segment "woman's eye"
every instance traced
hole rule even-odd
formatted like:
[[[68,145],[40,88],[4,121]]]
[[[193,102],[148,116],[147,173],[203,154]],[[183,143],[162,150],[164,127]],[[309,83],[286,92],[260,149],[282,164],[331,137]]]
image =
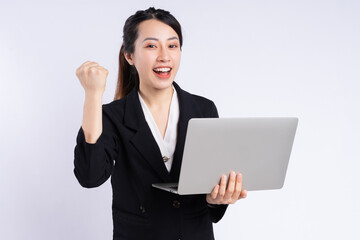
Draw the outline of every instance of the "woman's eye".
[[[169,48],[176,48],[178,46],[174,44],[169,46],[171,47]]]
[[[154,48],[156,46],[152,44],[150,44],[146,46],[149,48]]]

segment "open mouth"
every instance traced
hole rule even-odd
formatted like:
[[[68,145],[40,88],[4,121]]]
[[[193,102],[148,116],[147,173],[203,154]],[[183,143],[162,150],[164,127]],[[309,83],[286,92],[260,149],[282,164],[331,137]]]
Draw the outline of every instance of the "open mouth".
[[[161,78],[166,78],[170,77],[171,74],[170,73],[172,69],[173,68],[165,67],[163,68],[157,68],[153,69],[154,72],[156,76],[160,77]]]

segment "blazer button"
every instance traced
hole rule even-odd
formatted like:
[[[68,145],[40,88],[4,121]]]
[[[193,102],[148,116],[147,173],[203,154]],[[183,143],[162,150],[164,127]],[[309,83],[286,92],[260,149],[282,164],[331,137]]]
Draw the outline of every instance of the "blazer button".
[[[180,206],[180,202],[176,200],[174,201],[173,202],[173,207],[175,208],[179,208]]]
[[[140,209],[140,210],[143,214],[147,211],[146,210],[141,204]]]

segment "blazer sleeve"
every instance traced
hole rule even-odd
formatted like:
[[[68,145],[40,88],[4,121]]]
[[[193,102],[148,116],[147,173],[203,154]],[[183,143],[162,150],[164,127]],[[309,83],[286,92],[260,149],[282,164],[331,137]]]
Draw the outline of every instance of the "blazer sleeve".
[[[220,205],[214,204],[208,204],[208,208],[210,213],[211,221],[215,223],[216,223],[221,220],[222,216],[223,217],[228,206],[228,204],[218,204]],[[211,106],[210,113],[211,113],[210,117],[215,118],[219,118],[218,112],[215,104],[213,103],[215,102],[211,102]]]
[[[104,111],[104,104],[103,107],[102,118],[103,126],[103,130],[96,143],[86,143],[84,132],[81,125],[76,140],[76,145],[74,151],[74,173],[81,186],[88,188],[91,188],[99,186],[105,182],[110,177],[114,164],[114,159],[116,159],[118,152],[118,138],[115,133],[115,129],[111,119],[111,111]]]

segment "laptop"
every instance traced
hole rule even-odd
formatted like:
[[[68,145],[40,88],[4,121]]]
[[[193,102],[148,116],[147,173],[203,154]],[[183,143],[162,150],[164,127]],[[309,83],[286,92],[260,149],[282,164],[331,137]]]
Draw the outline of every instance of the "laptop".
[[[232,171],[243,174],[243,189],[249,191],[260,190],[281,189],[284,184],[287,169],[298,123],[298,118],[273,117],[271,118],[194,118],[189,120],[185,142],[182,162],[179,179],[179,183],[162,183],[152,184],[153,187],[181,195],[196,194],[204,194],[211,193],[215,185],[219,183],[222,174],[228,175]]]

